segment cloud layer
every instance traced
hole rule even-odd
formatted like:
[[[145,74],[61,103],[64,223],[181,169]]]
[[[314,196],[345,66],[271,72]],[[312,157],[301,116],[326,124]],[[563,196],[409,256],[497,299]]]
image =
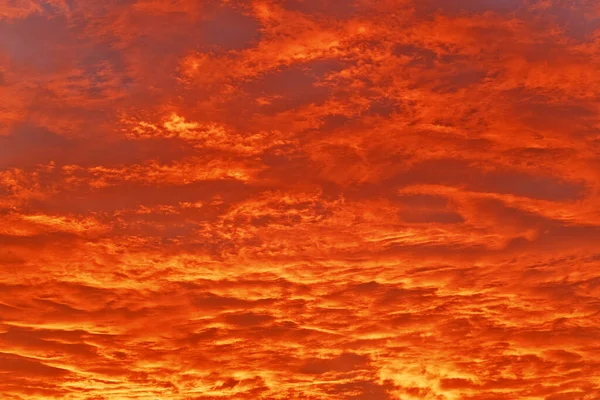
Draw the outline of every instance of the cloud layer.
[[[0,6],[0,305],[0,394],[7,400],[244,399],[490,400],[495,399],[585,400],[600,398],[600,252],[600,80],[600,8],[594,0],[419,1],[415,0],[228,0],[137,0],[111,1],[19,0]]]

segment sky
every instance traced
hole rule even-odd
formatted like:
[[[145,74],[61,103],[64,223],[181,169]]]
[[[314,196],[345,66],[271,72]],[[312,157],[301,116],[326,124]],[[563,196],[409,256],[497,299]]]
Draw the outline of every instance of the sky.
[[[0,2],[0,395],[3,400],[65,399],[70,400],[331,400],[590,400],[600,398],[600,3],[594,0],[9,0]]]

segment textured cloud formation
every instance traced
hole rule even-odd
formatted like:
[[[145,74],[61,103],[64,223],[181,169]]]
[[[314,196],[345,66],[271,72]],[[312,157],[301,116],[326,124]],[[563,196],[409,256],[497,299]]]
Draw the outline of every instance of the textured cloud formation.
[[[595,0],[228,0],[133,0],[117,1],[16,0],[0,5],[0,395],[7,400],[219,399],[490,400],[495,399],[588,400],[600,398],[600,101],[600,8]]]

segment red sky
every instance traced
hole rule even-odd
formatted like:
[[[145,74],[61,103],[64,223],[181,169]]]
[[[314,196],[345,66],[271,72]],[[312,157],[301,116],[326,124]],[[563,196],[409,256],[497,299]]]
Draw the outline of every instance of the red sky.
[[[335,399],[365,400],[462,399],[592,400],[600,398],[600,4],[595,0],[7,0],[0,2],[0,391],[2,400],[57,399],[82,400]]]

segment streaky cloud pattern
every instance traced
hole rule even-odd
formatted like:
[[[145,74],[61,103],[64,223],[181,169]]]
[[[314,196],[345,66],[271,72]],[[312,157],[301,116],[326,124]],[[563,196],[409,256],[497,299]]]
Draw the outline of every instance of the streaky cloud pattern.
[[[0,398],[4,400],[214,400],[218,399],[387,400],[600,400],[600,2],[591,0],[8,0],[0,2]]]

